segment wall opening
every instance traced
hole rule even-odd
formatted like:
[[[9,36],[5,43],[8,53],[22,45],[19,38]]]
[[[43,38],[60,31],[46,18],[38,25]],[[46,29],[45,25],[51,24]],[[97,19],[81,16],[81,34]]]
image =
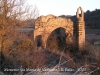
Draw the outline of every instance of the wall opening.
[[[61,50],[65,49],[66,45],[66,38],[67,36],[65,32],[66,30],[64,28],[60,27],[52,31],[47,39],[46,48],[51,50],[56,49],[57,50]]]
[[[80,7],[78,11],[79,13],[79,17],[82,17],[82,11]]]
[[[36,36],[36,40],[35,38],[36,42],[36,46],[38,47],[42,46],[42,37],[43,36],[40,35]]]

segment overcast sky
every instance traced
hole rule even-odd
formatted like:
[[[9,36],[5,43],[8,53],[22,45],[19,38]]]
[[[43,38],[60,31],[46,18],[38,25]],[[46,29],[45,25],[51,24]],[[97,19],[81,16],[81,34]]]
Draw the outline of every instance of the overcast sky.
[[[88,10],[92,11],[96,9],[100,9],[100,0],[28,0],[28,3],[34,6],[36,5],[38,8],[40,16],[41,15],[45,15],[52,14],[57,16],[62,15],[75,15],[77,10],[77,8],[81,6],[85,12],[86,11]]]

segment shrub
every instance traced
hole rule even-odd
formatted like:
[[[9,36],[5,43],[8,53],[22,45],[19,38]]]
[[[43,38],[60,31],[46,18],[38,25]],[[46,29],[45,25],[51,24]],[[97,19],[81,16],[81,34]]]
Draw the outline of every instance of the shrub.
[[[47,48],[51,50],[55,50],[53,49],[58,50],[59,49],[57,37],[55,36],[51,36],[50,39],[47,40]]]

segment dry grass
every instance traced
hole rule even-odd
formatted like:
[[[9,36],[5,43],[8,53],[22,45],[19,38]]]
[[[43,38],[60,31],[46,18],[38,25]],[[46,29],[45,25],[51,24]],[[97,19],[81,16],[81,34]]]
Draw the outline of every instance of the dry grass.
[[[86,71],[88,75],[99,75],[100,73],[100,57],[99,59],[100,55],[100,46],[94,46],[88,43],[86,43],[85,50],[86,51],[81,51],[70,49],[72,48],[71,46],[68,48],[61,48],[64,50],[59,50],[59,47],[57,46],[57,42],[53,41],[53,44],[50,44],[52,45],[48,44],[48,46],[50,45],[50,47],[51,48],[45,49],[41,48],[43,47],[39,47],[36,49],[34,49],[34,42],[27,37],[23,36],[19,36],[21,37],[15,38],[13,37],[5,40],[4,44],[4,48],[3,52],[5,59],[2,61],[4,61],[2,65],[3,67],[0,66],[2,70],[6,67],[7,68],[20,68],[22,65],[22,68],[30,68],[30,69],[34,68],[38,69],[36,68],[44,68],[42,67],[50,68],[50,71],[46,72],[47,73],[39,72],[34,72],[26,71],[28,72],[23,72],[24,74],[27,73],[26,75],[51,75],[49,74],[56,75],[78,75],[78,74],[83,75],[84,72],[80,72],[76,69],[81,68],[86,68]],[[75,69],[76,70],[72,73],[66,72],[53,72],[53,69],[57,68],[58,67],[62,68],[63,67]],[[12,75],[15,73],[11,72],[6,72],[4,73]],[[16,72],[17,74],[17,75],[20,73]],[[55,38],[54,40],[56,40]]]

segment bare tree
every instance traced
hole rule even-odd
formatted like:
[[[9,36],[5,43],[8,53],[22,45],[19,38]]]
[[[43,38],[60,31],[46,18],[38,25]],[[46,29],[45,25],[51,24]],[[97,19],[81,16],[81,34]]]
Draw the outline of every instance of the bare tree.
[[[25,21],[27,20],[36,18],[37,15],[38,17],[38,12],[36,8],[34,9],[32,6],[26,5],[26,0],[0,0],[0,52],[1,54],[4,46],[3,44],[7,36],[10,36],[8,35],[7,35],[7,31],[9,31],[9,29],[15,26],[27,25],[27,23]]]

